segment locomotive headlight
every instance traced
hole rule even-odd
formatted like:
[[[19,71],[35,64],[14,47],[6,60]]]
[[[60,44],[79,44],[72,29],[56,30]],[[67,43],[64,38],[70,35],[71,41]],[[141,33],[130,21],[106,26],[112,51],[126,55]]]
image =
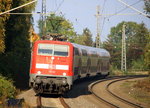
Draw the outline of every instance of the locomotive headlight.
[[[37,74],[41,74],[41,71],[38,71]]]
[[[63,83],[66,83],[65,79],[64,81],[63,79]]]
[[[54,60],[54,57],[51,57],[52,60]]]
[[[63,76],[66,76],[66,73],[63,73]]]

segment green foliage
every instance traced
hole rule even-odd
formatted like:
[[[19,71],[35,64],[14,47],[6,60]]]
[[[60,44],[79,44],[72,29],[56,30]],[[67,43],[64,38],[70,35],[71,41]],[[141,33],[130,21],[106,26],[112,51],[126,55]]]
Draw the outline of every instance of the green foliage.
[[[72,42],[84,45],[91,46],[92,46],[93,41],[92,40],[92,35],[89,29],[87,28],[84,29],[82,35],[76,35],[76,32],[75,34],[74,29],[72,23],[70,23],[70,21],[66,19],[62,16],[58,16],[54,14],[49,14],[51,15],[47,17],[46,22],[46,27],[45,29],[44,22],[40,20],[39,20],[38,24],[39,30],[40,30],[39,35],[42,36],[42,31],[44,36],[45,35],[47,34],[45,33],[56,33],[64,35],[70,42]],[[44,26],[44,28],[41,27]]]
[[[145,70],[146,66],[145,67],[143,56],[142,58],[135,61],[132,61],[131,66],[132,66],[131,69],[134,70]]]
[[[14,80],[16,87],[22,88],[26,88],[28,85],[28,81],[29,75],[28,70],[29,72],[30,58],[30,43],[28,39],[29,39],[29,30],[32,25],[32,16],[30,15],[10,15],[9,20],[8,18],[5,22],[5,31],[6,29],[5,36],[5,51],[4,53],[0,55],[0,71],[2,75],[7,76]],[[20,9],[18,9],[12,12],[21,13],[31,13],[35,6],[35,4],[31,4],[33,5],[26,6]],[[33,0],[13,0],[12,7],[13,8],[22,5],[31,1]]]
[[[0,76],[0,99],[1,101],[5,101],[6,98],[13,98],[15,96],[16,90],[16,89],[13,85],[12,81],[7,79],[4,77]]]
[[[27,48],[29,43],[28,38],[29,40],[29,31],[30,27],[32,24],[32,16],[30,15],[11,15],[9,19],[6,24],[6,40],[5,38],[6,46],[6,52],[13,51],[11,50],[17,49],[14,47],[25,47]],[[32,12],[32,9],[33,11],[35,5],[33,3],[32,5],[23,7],[23,8],[13,11],[13,12],[20,13],[25,13]],[[27,0],[29,1],[23,0],[17,0],[13,1],[12,9],[13,8],[14,8],[18,6],[22,5],[28,2],[33,1],[31,0]]]
[[[145,57],[144,59],[145,63],[144,63],[148,68],[149,72],[150,70],[150,31],[148,36],[147,34],[147,40],[148,42],[145,48],[144,58]],[[150,76],[150,71],[149,74]]]
[[[92,36],[92,35],[89,29],[88,28],[84,28],[86,29],[83,29],[83,31],[82,35],[79,35],[76,37],[74,42],[82,45],[91,46],[93,45]]]
[[[1,15],[0,18],[0,53],[4,53],[5,49],[5,22],[9,17],[9,15],[7,14],[3,14],[5,15]],[[12,0],[0,0],[0,13],[10,9],[11,8]]]
[[[143,8],[147,11],[146,12],[150,14],[150,0],[144,0],[145,4],[145,8]]]
[[[83,40],[84,37],[82,35],[78,34],[77,35],[74,40],[74,44],[75,43],[82,45],[83,43],[84,38]]]
[[[44,28],[43,30],[42,25],[45,23],[40,20],[39,19],[39,23],[38,26],[40,31],[39,33],[41,37],[42,35],[42,31],[44,32],[43,34],[46,35],[46,33],[56,33],[61,34],[68,38],[69,41],[73,42],[73,41],[75,34],[72,23],[68,22],[70,21],[66,19],[62,16],[58,16],[54,14],[49,14],[51,15],[47,17],[46,22],[46,28]]]
[[[111,61],[112,65],[117,67],[119,70],[121,66],[121,48],[122,42],[121,44],[122,34],[122,25],[125,23],[126,25],[126,32],[125,30],[126,36],[126,40],[127,64],[127,68],[129,69],[134,67],[139,68],[137,67],[141,65],[139,62],[143,60],[142,56],[143,58],[145,51],[144,47],[145,48],[148,42],[147,36],[149,35],[149,31],[148,30],[145,26],[144,23],[138,24],[134,22],[121,22],[116,27],[112,27],[111,30],[111,32],[106,42],[104,42],[104,48],[105,48],[110,52],[111,56]]]
[[[86,29],[83,29],[83,34],[82,34],[84,38],[83,43],[83,45],[90,46],[92,46],[93,41],[92,40],[92,35],[89,29],[88,28],[84,28]]]

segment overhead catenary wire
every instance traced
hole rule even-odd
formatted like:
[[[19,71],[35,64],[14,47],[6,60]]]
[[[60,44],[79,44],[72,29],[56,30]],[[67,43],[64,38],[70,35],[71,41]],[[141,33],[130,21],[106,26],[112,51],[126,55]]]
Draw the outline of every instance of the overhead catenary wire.
[[[105,22],[105,18],[107,17],[104,17],[101,28],[100,34],[102,34]],[[105,4],[107,0],[104,0],[102,11],[102,15],[101,16],[103,15]]]
[[[102,13],[103,15],[105,4],[107,0],[104,0],[103,4]]]
[[[27,15],[36,14],[49,15],[51,13],[42,13],[38,12],[36,13],[7,13],[5,14],[17,15]]]
[[[121,0],[116,0],[118,1],[130,8],[142,15],[146,17],[150,18],[150,16],[144,13],[133,7],[129,5],[123,1]]]
[[[64,2],[64,0],[62,0],[58,7],[57,8],[54,12],[55,14],[56,12],[57,11],[58,11],[60,7],[61,7]]]
[[[51,13],[7,13],[5,14],[18,15],[27,15],[30,14],[28,15],[34,14],[38,14],[49,15]],[[139,15],[139,13],[124,13],[120,14],[101,14],[99,15],[103,16],[101,15],[106,16],[119,15]]]
[[[39,0],[34,0],[32,1],[27,3],[17,7],[6,11],[1,13],[0,14],[1,15],[5,14],[18,9],[24,7],[33,3],[37,2]]]
[[[123,13],[119,14],[113,13],[115,14],[101,14],[105,16],[111,16],[109,17],[116,15],[139,15],[139,13]]]
[[[119,15],[119,13],[127,9],[129,7],[126,7],[116,12],[109,17],[109,18],[115,15]],[[140,0],[130,5],[131,6],[132,6],[142,1]],[[131,13],[131,15],[132,15],[132,14]]]
[[[102,34],[105,22],[106,17],[104,17],[101,30],[101,34]]]
[[[105,0],[103,4],[102,12],[103,13],[99,15],[104,16],[104,18],[102,23],[101,32],[100,33],[104,32],[103,31],[103,30],[105,23],[106,18],[109,17],[109,18],[116,15],[124,15],[122,16],[127,15],[131,15],[129,16],[134,15],[139,15],[139,13],[124,13],[118,14],[121,12],[128,8],[129,7],[126,7],[120,10],[113,14],[103,14],[104,9],[105,5],[105,4],[107,0]],[[132,6],[142,1],[143,0],[138,0],[138,1],[130,5]]]

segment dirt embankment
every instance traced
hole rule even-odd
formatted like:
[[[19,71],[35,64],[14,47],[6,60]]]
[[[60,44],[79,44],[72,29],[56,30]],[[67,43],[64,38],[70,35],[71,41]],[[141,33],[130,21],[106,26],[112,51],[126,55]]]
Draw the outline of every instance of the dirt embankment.
[[[119,89],[121,89],[122,94],[124,94],[130,98],[131,98],[137,101],[137,103],[138,103],[142,104],[148,108],[150,108],[150,78],[140,78],[142,79],[128,80],[121,83]]]

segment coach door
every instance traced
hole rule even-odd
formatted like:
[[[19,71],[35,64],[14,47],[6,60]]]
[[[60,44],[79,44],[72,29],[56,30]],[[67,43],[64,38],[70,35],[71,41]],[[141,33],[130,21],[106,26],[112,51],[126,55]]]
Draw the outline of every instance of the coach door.
[[[82,66],[81,73],[82,77],[84,75],[86,75],[87,69],[87,61],[88,57],[87,52],[85,49],[82,49],[82,63],[81,67]]]
[[[74,71],[74,75],[77,77],[79,74],[79,70],[80,60],[80,56],[79,49],[75,47],[74,48],[74,59],[73,63]]]

